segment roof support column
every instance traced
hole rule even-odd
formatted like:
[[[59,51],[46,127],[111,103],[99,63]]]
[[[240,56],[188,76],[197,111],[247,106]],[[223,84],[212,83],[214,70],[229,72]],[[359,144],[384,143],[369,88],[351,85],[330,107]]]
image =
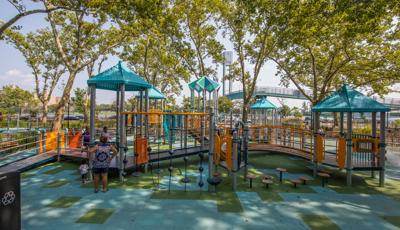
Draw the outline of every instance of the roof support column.
[[[380,168],[379,181],[379,186],[382,187],[384,186],[385,178],[385,157],[386,151],[385,146],[386,148],[385,137],[386,120],[385,114],[386,116],[385,112],[381,112],[380,115],[380,134],[379,153],[379,165],[381,169]]]
[[[95,141],[95,116],[96,98],[96,87],[94,86],[90,86],[90,142],[92,145]]]
[[[342,138],[344,134],[344,112],[340,112],[340,119],[339,123],[340,121],[339,125],[340,135]]]
[[[121,87],[120,85],[116,92],[116,144],[119,145],[120,133],[120,105],[121,107],[120,99],[121,91]]]
[[[145,92],[145,112],[148,112],[149,110],[149,89],[146,89]],[[148,134],[149,128],[148,119],[149,121],[148,116],[147,114],[145,117],[145,136],[147,139],[149,135]]]
[[[143,91],[140,91],[139,104],[139,111],[142,112],[143,112]],[[141,114],[139,114],[140,131],[140,136],[144,135],[143,134],[143,115]]]
[[[376,136],[376,114],[377,116],[376,112],[372,112],[372,121],[371,128],[372,126],[372,131],[371,135],[374,140],[375,140]],[[376,165],[376,158],[374,153],[371,154],[371,158],[372,166],[375,167]],[[374,178],[375,178],[375,171],[373,170],[371,170],[371,177]],[[375,143],[375,141],[373,145],[377,144]],[[377,147],[376,145],[375,147]]]
[[[317,140],[318,131],[320,127],[319,112],[314,112],[313,115],[313,135],[314,139],[313,146],[313,159],[314,167],[313,172],[314,178],[317,174],[318,170],[318,163],[316,159],[317,150],[316,146],[317,146],[316,142],[317,144],[316,138]]]
[[[203,114],[201,117],[201,144],[200,142],[201,146],[201,150],[205,149],[204,148],[205,132],[205,117]],[[204,88],[203,92],[202,107],[203,105],[202,112],[205,113],[206,111],[206,91]]]
[[[96,86],[90,86],[89,91],[90,89],[90,116],[89,120],[90,124],[90,143],[93,144],[94,144],[95,140],[95,131],[96,133],[95,126],[95,119],[96,101]],[[88,154],[87,156],[89,160],[89,168],[92,168],[92,163],[91,156]],[[92,178],[92,170],[89,170],[89,180],[93,179]]]
[[[351,186],[352,184],[352,112],[347,112],[347,127],[346,140],[347,138],[346,144],[347,142],[346,151],[346,168],[347,182],[347,186]]]
[[[119,160],[118,158],[119,172],[120,180],[123,181],[124,169],[123,165],[123,161],[125,149],[125,115],[121,114],[124,110],[125,92],[125,84],[121,84],[119,92],[120,92],[119,105],[119,129],[120,133],[119,138]]]

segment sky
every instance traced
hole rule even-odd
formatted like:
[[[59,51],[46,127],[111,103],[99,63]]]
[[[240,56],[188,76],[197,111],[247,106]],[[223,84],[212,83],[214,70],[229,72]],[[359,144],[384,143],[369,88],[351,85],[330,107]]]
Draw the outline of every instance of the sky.
[[[21,53],[10,44],[0,40],[0,70],[0,88],[5,85],[14,84],[24,89],[32,91],[34,88],[34,78],[31,73],[31,69],[26,65],[25,60]],[[256,86],[267,86],[278,87],[280,82],[279,76],[275,76],[276,72],[276,65],[272,62],[267,62],[262,69]],[[23,18],[15,24],[22,26],[22,31],[27,32],[34,31],[39,28],[48,27],[48,22],[44,21],[45,14],[34,14]],[[16,9],[4,0],[0,0],[0,19],[5,20],[9,19],[17,13]],[[101,90],[97,90],[97,103],[112,103],[115,99],[115,92]],[[74,88],[85,88],[88,77],[85,71],[82,71],[77,77],[74,84]],[[119,61],[118,57],[110,57],[103,65],[103,70],[113,66]],[[183,91],[177,98],[177,102],[181,103],[184,96],[190,96],[190,91],[187,84],[183,84]],[[302,100],[284,99],[286,105],[300,107],[303,102]],[[232,45],[228,40],[218,36],[219,41],[224,45],[226,50],[232,50]],[[62,92],[62,84],[59,84],[54,93],[55,96],[60,96]],[[43,8],[37,3],[30,3],[27,7],[28,9],[39,8],[37,7]],[[237,90],[241,88],[241,84],[238,82],[233,82],[233,91]],[[218,68],[218,78],[221,79],[222,75],[222,64]],[[279,101],[275,98],[269,98],[275,105],[280,106]],[[392,97],[400,97],[400,94],[391,94]],[[133,94],[127,93],[126,98],[128,98]],[[65,76],[61,81],[61,83],[65,80]],[[289,88],[295,88],[292,84]],[[235,60],[235,53],[232,58]]]

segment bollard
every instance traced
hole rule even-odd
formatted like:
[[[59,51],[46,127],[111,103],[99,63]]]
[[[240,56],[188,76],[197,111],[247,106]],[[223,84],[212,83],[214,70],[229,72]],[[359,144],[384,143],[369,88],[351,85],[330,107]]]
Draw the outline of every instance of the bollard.
[[[42,134],[42,153],[45,153],[46,151],[46,141],[47,135],[45,130]]]
[[[60,161],[61,147],[61,142],[60,144],[61,140],[61,136],[59,130],[57,133],[57,161]]]

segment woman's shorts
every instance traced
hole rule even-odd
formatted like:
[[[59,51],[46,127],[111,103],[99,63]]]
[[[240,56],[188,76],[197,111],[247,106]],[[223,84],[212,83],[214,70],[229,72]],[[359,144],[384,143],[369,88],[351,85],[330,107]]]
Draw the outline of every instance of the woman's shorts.
[[[94,174],[103,174],[108,173],[108,168],[93,168],[92,170]]]

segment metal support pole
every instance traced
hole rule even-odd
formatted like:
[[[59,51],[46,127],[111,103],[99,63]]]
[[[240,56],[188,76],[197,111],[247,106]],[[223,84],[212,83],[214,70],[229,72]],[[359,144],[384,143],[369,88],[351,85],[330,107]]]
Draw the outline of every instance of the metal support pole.
[[[380,141],[379,145],[380,149],[379,164],[380,168],[379,177],[379,186],[382,187],[384,186],[385,178],[385,162],[386,156],[385,158],[386,150],[385,135],[385,131],[386,125],[385,125],[387,121],[385,119],[385,112],[381,112],[380,115]]]
[[[148,112],[149,110],[149,89],[146,89],[145,92],[145,112]],[[149,136],[149,125],[148,120],[149,122],[148,115],[146,115],[145,118],[145,137],[148,138]]]
[[[225,84],[225,60],[223,64],[223,68],[222,83],[223,88],[222,91],[223,91],[222,94],[224,97],[226,95]]]
[[[140,112],[143,112],[143,91],[140,91],[139,107]],[[141,113],[139,116],[140,131],[140,135],[143,135],[143,116]]]
[[[346,136],[347,141],[346,158],[346,169],[347,181],[347,185],[350,186],[352,185],[352,112],[347,112],[347,138]]]
[[[201,116],[201,150],[204,150],[205,133],[205,116],[203,116],[205,115]],[[204,113],[206,112],[205,108],[206,96],[206,90],[203,90],[203,94],[202,105],[203,106],[202,111]]]
[[[343,138],[344,132],[344,113],[342,112],[340,112],[340,124],[339,122],[340,136],[342,136]]]
[[[237,185],[237,171],[238,153],[238,142],[237,131],[234,131],[233,134],[232,145],[233,143],[232,150],[233,165],[232,170],[232,190],[235,191],[236,191]]]
[[[314,138],[313,149],[313,159],[314,167],[313,172],[314,178],[317,174],[318,168],[318,163],[316,159],[317,150],[316,146],[317,146],[316,142],[319,128],[319,114],[318,112],[314,112],[313,121],[313,134]]]
[[[65,129],[64,138],[64,154],[68,153],[67,152],[67,150],[69,146],[68,141],[69,143],[68,136],[68,132],[69,132],[68,128]]]
[[[123,162],[125,147],[125,134],[126,136],[125,127],[125,115],[121,114],[124,110],[125,92],[125,86],[123,83],[120,87],[120,93],[119,102],[116,103],[119,104],[119,111],[118,113],[120,117],[119,118],[119,132],[120,130],[119,139],[119,158],[117,158],[117,164],[119,167],[119,176],[121,181],[123,181],[124,170],[123,167]]]
[[[209,109],[209,151],[208,162],[209,174],[209,178],[213,178],[213,177],[215,170],[214,161],[213,163],[214,157],[214,132],[215,130],[213,109],[211,106]],[[210,191],[214,190],[213,186],[208,186],[209,190]]]
[[[40,150],[41,145],[40,141],[41,143],[41,135],[42,135],[40,131],[38,131],[37,134],[38,134],[37,139],[37,149],[36,153],[39,154],[41,153],[41,148]]]
[[[61,140],[61,137],[59,129],[57,132],[57,160],[59,163],[60,159],[61,149],[61,142],[60,144]]]
[[[93,144],[95,140],[95,115],[96,97],[96,90],[95,86],[91,86],[90,89],[90,143]],[[89,162],[91,162],[90,159]]]
[[[247,123],[248,122],[244,122],[243,131],[242,147],[242,155],[244,158],[244,179],[246,182],[248,171],[248,145],[249,127]]]
[[[120,128],[120,110],[121,102],[120,104],[121,98],[120,100],[121,90],[121,85],[118,90],[117,88],[116,95],[116,142],[118,146],[120,142],[120,133],[121,135]]]
[[[376,112],[373,112],[372,115],[372,125],[371,123],[372,128],[372,132],[371,134],[373,139],[375,140],[376,136]],[[371,155],[371,161],[374,167],[376,166],[375,161],[376,157],[375,159],[375,156],[373,152]],[[374,178],[375,178],[375,172],[373,169],[371,172],[371,177]],[[374,144],[375,146],[375,141]]]

